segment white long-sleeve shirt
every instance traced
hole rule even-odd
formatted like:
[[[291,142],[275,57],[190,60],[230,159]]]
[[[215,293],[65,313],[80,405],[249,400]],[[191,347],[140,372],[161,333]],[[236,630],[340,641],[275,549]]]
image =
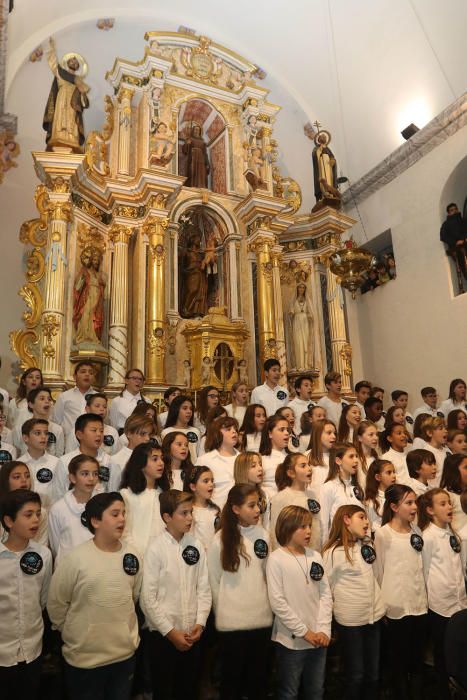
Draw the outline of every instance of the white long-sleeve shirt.
[[[421,615],[427,613],[427,597],[423,570],[422,553],[416,550],[411,544],[411,538],[415,535],[421,536],[420,530],[414,525],[409,533],[398,533],[388,523],[375,531],[375,548],[377,556],[375,567],[388,617],[392,619],[398,619],[411,615]]]
[[[398,484],[408,484],[410,479],[406,461],[406,453],[397,451],[391,448],[381,456],[381,460],[386,460],[392,463],[395,469],[396,475],[396,480]]]
[[[125,501],[126,511],[126,521],[124,535],[124,539],[137,548],[143,557],[147,548],[151,541],[162,533],[165,529],[165,525],[160,512],[160,504],[159,499],[162,492],[160,488],[152,489],[147,488],[142,492],[138,494],[134,493],[128,488],[123,488],[120,492]]]
[[[66,438],[69,433],[75,434],[75,423],[77,418],[81,415],[85,413],[87,395],[97,393],[91,386],[84,394],[75,386],[75,387],[64,392],[59,395],[54,407],[53,420],[62,427]]]
[[[328,420],[332,421],[335,425],[337,430],[338,427],[343,407],[348,404],[341,399],[337,402],[331,400],[328,396],[324,395],[324,396],[320,398],[317,405],[320,406],[326,410],[326,416]]]
[[[133,395],[126,389],[122,392],[122,396],[117,396],[112,400],[109,412],[109,423],[117,430],[123,429],[127,418],[130,416],[137,405],[139,401],[144,401],[144,400],[140,393]]]
[[[319,499],[321,507],[320,515],[321,529],[321,543],[322,545],[327,541],[332,521],[337,509],[342,505],[357,505],[364,508],[364,504],[357,496],[357,490],[350,480],[342,481],[339,477],[324,483],[320,490]]]
[[[262,487],[271,500],[277,493],[277,487],[275,479],[276,470],[278,465],[284,462],[287,455],[285,450],[280,451],[273,448],[270,455],[262,455],[261,459],[263,470],[263,478]]]
[[[51,621],[60,631],[63,643],[63,654],[67,663],[78,668],[91,669],[126,660],[132,656],[139,644],[138,623],[134,604],[139,595],[142,578],[142,562],[138,552],[123,543],[119,552],[109,552],[99,549],[92,539],[76,548],[62,561],[55,571],[50,585],[47,608]]]
[[[28,451],[20,456],[20,461],[24,463],[29,467],[31,476],[33,478],[34,490],[41,495],[42,504],[49,509],[53,502],[54,484],[54,477],[58,458],[53,456],[47,452],[42,456],[35,460]]]
[[[375,623],[384,616],[385,610],[379,585],[376,579],[373,564],[366,562],[361,553],[361,548],[364,542],[357,542],[349,551],[351,561],[348,560],[343,547],[337,547],[326,551],[323,556],[324,568],[328,578],[332,593],[334,605],[333,609],[334,617],[339,624],[346,626],[360,626]]]
[[[316,551],[307,547],[304,555],[293,555],[280,547],[270,555],[267,565],[267,577],[269,600],[275,616],[272,636],[272,640],[290,649],[297,650],[314,648],[303,639],[308,630],[325,634],[331,638],[332,598],[328,580],[324,570],[322,556]],[[313,579],[310,574],[312,568],[315,573]],[[305,581],[305,570],[308,574]],[[317,579],[321,572],[321,579]]]
[[[437,469],[436,475],[434,479],[428,481],[431,488],[435,488],[439,487],[443,470],[444,465],[444,461],[446,457],[450,452],[448,448],[446,447],[437,448],[428,443],[427,442],[425,449],[431,452],[434,456],[436,461]]]
[[[288,391],[285,386],[278,385],[273,389],[266,383],[265,383],[254,388],[251,394],[250,404],[259,404],[264,407],[268,417],[274,415],[278,409],[288,404]]]
[[[467,415],[467,401],[455,402],[449,398],[442,402],[439,408],[439,412],[444,415],[446,419],[451,411],[458,410],[463,410]]]
[[[47,453],[58,458],[64,454],[64,436],[63,429],[56,423],[52,421],[48,421],[48,440],[46,450]],[[21,455],[28,450],[27,446],[23,439],[22,430],[22,425],[17,425],[13,431],[13,443]],[[33,417],[29,414],[31,419]]]
[[[300,398],[296,396],[295,398],[291,400],[288,404],[288,408],[291,408],[293,410],[295,417],[295,430],[300,433],[300,425],[301,417],[305,412],[309,410],[315,405],[313,401],[309,400],[305,400]]]
[[[212,603],[205,550],[201,543],[189,533],[185,534],[180,541],[175,540],[167,530],[150,543],[145,555],[145,566],[140,603],[150,631],[157,631],[165,637],[172,629],[189,632],[196,623],[205,627]]]
[[[423,566],[427,589],[428,601],[428,608],[442,617],[450,617],[460,610],[467,608],[467,597],[465,589],[465,573],[463,569],[461,553],[461,541],[454,534],[450,527],[441,528],[432,523],[423,531],[424,547],[422,552]]]
[[[236,450],[234,455],[221,455],[217,449],[204,454],[197,458],[196,465],[209,467],[213,473],[214,481],[214,490],[212,496],[213,501],[221,510],[224,506],[229,492],[234,485],[234,463],[239,453]]]
[[[269,540],[268,533],[260,525],[246,527],[239,526],[245,550],[249,558],[248,566],[244,558],[240,555],[240,564],[237,572],[230,572],[223,570],[221,562],[221,532],[217,533],[208,551],[208,561],[209,579],[211,587],[215,614],[215,626],[220,631],[232,631],[258,629],[270,627],[272,623],[272,614],[269,602],[265,577],[266,563],[269,547]]]
[[[365,501],[365,505],[372,532],[381,527],[382,519],[382,515],[385,502],[385,491],[379,489],[377,493],[378,506],[377,507],[374,500],[369,500]]]
[[[45,606],[52,572],[52,558],[48,548],[31,539],[25,550],[18,552],[10,551],[4,544],[0,543],[0,667],[12,667],[21,662],[32,663],[40,654],[42,649],[43,625],[42,610]]]
[[[73,491],[68,491],[64,497],[55,503],[50,510],[48,521],[49,542],[51,550],[54,556],[56,566],[61,558],[70,552],[79,545],[87,541],[93,537],[84,520],[83,514],[85,509],[86,504],[78,502],[75,497]]]
[[[246,435],[246,451],[250,451],[259,453],[259,451],[261,440],[261,432],[256,433],[252,433]]]
[[[12,399],[8,405],[7,426],[13,429],[17,426],[21,427],[26,420],[31,416],[26,398],[24,398],[17,402],[16,399]]]
[[[428,404],[424,403],[421,406],[417,407],[413,413],[414,421],[419,414],[425,413],[433,417],[438,417],[443,415],[440,409],[435,408],[431,408]]]
[[[303,491],[287,487],[276,493],[271,500],[270,515],[270,537],[273,550],[277,549],[279,545],[276,538],[275,529],[278,517],[282,509],[287,506],[292,505],[300,506],[311,512],[312,516],[312,530],[310,544],[310,548],[319,550],[321,545],[321,530],[319,513],[320,511],[320,505],[315,492],[311,487]]]
[[[192,534],[203,546],[206,551],[208,550],[216,533],[216,529],[219,525],[220,513],[217,508],[211,506],[205,507],[193,506],[193,521],[191,530]]]
[[[246,410],[247,406],[234,406],[232,403],[225,406],[224,407],[228,415],[228,416],[232,417],[236,419],[240,427],[242,425]]]

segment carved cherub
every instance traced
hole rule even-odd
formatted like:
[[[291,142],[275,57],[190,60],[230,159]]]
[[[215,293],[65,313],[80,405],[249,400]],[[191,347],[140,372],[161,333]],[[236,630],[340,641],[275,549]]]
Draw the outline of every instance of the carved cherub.
[[[154,145],[150,161],[151,164],[160,165],[165,165],[169,163],[174,154],[174,144],[173,135],[165,122],[160,122],[156,128],[152,141]]]
[[[191,386],[191,373],[192,369],[191,364],[189,359],[183,361],[183,365],[184,385],[188,388],[192,387]]]
[[[211,378],[212,366],[212,362],[210,356],[205,356],[202,361],[201,372],[201,381],[202,385],[209,385]]]
[[[248,367],[247,360],[245,359],[241,359],[237,361],[237,368],[239,376],[239,382],[248,385]]]

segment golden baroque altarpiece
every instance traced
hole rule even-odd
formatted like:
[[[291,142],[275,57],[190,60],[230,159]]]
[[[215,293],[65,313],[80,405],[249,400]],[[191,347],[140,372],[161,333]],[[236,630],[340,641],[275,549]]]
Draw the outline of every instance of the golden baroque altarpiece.
[[[169,383],[195,390],[209,382],[225,390],[240,379],[254,386],[260,378],[262,361],[272,356],[280,360],[284,382],[305,371],[315,377],[316,394],[324,392],[323,376],[330,367],[342,373],[344,392],[350,392],[352,351],[347,339],[343,293],[329,267],[329,255],[340,246],[341,235],[355,222],[340,211],[327,207],[311,215],[298,215],[302,197],[298,183],[280,173],[273,125],[280,108],[267,100],[268,90],[258,84],[260,73],[254,64],[208,39],[181,33],[149,32],[143,60],[135,63],[118,58],[106,77],[114,94],[105,97],[106,121],[101,131],[88,133],[83,154],[60,149],[32,153],[39,181],[35,195],[38,217],[23,224],[19,239],[27,246],[26,281],[19,292],[28,308],[23,315],[24,328],[9,335],[22,367],[41,366],[46,384],[59,392],[72,380],[74,363],[84,358],[99,366],[99,383],[112,395],[121,389],[127,367],[144,367],[148,394],[157,397]]]

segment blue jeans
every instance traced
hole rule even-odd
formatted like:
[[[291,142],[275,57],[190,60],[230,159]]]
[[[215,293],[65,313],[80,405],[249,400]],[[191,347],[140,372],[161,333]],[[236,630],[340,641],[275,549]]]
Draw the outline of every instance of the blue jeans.
[[[360,699],[373,700],[378,697],[380,650],[380,622],[359,626],[337,626],[342,646],[345,678],[345,700],[355,700]]]
[[[278,643],[276,647],[277,659],[277,700],[297,700],[301,683],[302,683],[302,692],[300,696],[303,700],[319,700],[323,699],[327,649],[323,647],[300,650],[289,649]]]
[[[65,679],[69,700],[129,700],[132,686],[135,662],[135,655],[126,660],[95,668],[89,669],[74,667],[65,662]]]

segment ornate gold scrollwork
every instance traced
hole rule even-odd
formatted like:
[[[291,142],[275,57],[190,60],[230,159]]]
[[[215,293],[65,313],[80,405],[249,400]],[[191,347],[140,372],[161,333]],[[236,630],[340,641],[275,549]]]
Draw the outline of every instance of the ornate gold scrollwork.
[[[42,351],[44,356],[48,358],[55,358],[55,350],[52,344],[52,340],[57,335],[60,325],[59,318],[56,314],[50,313],[45,315],[42,321],[42,328],[44,339],[44,343]]]
[[[44,257],[37,246],[30,253],[27,258],[26,263],[27,270],[26,275],[30,283],[37,283],[43,277],[45,270],[45,262]]]
[[[34,219],[29,220],[23,223],[20,229],[19,240],[24,244],[30,244],[37,248],[43,247],[47,241],[47,232],[49,215],[52,209],[47,189],[45,185],[41,184],[36,187],[35,196],[36,207],[39,213],[39,217]]]
[[[344,368],[344,374],[351,377],[352,371],[352,364],[351,364],[353,352],[350,343],[345,343],[339,352],[339,355],[344,362],[345,367]]]
[[[83,249],[89,246],[95,248],[103,254],[106,248],[106,243],[103,234],[94,226],[88,226],[83,223],[78,223],[78,242]]]
[[[269,283],[272,281],[273,269],[273,263],[269,261],[261,264],[261,268],[262,272],[266,279]]]
[[[10,346],[12,350],[20,359],[21,368],[24,370],[38,365],[38,357],[31,346],[38,346],[39,339],[35,330],[14,330],[9,333]]]
[[[310,272],[310,264],[306,261],[301,261],[291,260],[287,263],[282,263],[280,266],[280,279],[287,284],[303,282],[306,282]]]
[[[165,350],[166,343],[165,342],[165,335],[163,327],[158,327],[149,331],[147,337],[147,342],[149,349],[151,355],[156,355],[156,357],[163,357]]]
[[[265,340],[264,347],[264,358],[266,359],[273,358],[277,358],[277,343],[275,338],[269,338]]]
[[[18,293],[24,300],[30,311],[24,311],[22,317],[28,330],[29,329],[35,328],[39,322],[42,311],[42,298],[39,290],[35,284],[27,283],[21,287]]]

